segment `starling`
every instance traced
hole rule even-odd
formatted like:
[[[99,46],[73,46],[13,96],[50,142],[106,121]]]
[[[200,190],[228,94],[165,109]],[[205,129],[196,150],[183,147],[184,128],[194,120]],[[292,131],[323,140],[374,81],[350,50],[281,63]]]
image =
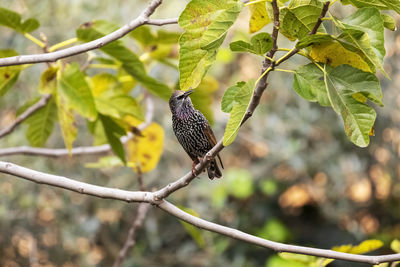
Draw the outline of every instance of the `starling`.
[[[172,115],[173,130],[179,142],[193,161],[192,170],[194,174],[194,168],[199,161],[199,158],[203,158],[208,151],[216,144],[216,139],[208,121],[202,113],[193,107],[193,105],[189,96],[194,90],[190,90],[185,92],[177,90],[172,95],[169,101],[169,104]],[[223,175],[217,164],[216,159],[213,159],[207,168],[208,176],[211,180],[215,177],[219,178]],[[223,168],[223,164],[219,155],[217,155],[222,168]]]

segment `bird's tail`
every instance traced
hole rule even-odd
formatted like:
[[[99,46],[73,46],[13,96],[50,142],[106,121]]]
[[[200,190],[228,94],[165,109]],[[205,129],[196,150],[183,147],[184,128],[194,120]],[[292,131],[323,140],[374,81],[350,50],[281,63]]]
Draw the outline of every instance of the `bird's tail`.
[[[208,176],[210,179],[214,179],[215,177],[219,178],[222,177],[222,173],[215,159],[213,159],[210,163],[208,167],[207,168]],[[219,156],[218,154],[218,157],[221,164],[222,169],[223,167],[223,165],[221,160]]]

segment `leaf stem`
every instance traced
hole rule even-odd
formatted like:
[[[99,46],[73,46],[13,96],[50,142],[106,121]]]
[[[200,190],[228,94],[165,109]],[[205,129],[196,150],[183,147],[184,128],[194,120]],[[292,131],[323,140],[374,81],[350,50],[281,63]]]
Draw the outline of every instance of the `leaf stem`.
[[[330,7],[338,0],[334,0],[329,4],[329,8]]]
[[[294,72],[296,71],[283,69],[275,68],[274,71],[279,71],[283,72],[296,73]]]
[[[322,68],[317,62],[313,61],[314,64],[325,74],[326,73],[325,68],[326,67]]]
[[[264,73],[262,73],[262,75],[256,80],[255,85],[256,86],[261,79],[269,72],[274,68],[270,67],[266,69]]]
[[[44,43],[32,35],[28,33],[25,33],[22,35],[40,47],[43,48],[45,47],[45,43]]]
[[[50,52],[52,52],[66,46],[76,43],[78,40],[78,38],[74,37],[76,38],[73,38],[63,41],[52,46],[47,50]]]
[[[296,53],[311,60],[310,56],[303,51],[301,50],[300,50]],[[294,49],[284,48],[278,48],[278,51],[285,51],[290,52]]]
[[[265,56],[263,57],[271,61],[272,62],[276,61],[272,58],[266,55],[262,55]]]
[[[290,57],[292,53],[292,52],[296,50],[296,48],[292,48],[294,49],[289,50],[289,52],[283,56],[278,60],[277,59],[276,65],[280,65],[279,64],[287,59],[287,57]],[[298,51],[297,53],[299,53]]]

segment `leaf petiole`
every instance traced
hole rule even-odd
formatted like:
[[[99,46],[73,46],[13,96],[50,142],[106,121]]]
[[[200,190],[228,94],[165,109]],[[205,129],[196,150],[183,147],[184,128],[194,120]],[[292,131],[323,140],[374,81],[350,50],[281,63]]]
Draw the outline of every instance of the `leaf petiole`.
[[[24,33],[24,37],[25,37],[40,47],[43,48],[45,47],[45,43],[44,43],[32,35],[28,33]]]
[[[275,68],[274,71],[279,71],[283,72],[296,73],[294,72],[296,71],[283,69]]]
[[[77,42],[78,40],[78,38],[73,38],[66,40],[56,44],[52,46],[48,49],[50,53],[51,52],[52,52],[61,48],[65,46],[67,46]]]

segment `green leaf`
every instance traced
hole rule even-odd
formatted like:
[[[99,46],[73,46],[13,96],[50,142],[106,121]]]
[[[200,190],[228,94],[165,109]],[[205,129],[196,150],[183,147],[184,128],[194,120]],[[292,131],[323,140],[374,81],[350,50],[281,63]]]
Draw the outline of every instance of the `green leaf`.
[[[101,73],[96,75],[91,78],[91,82],[92,92],[94,96],[96,107],[99,113],[113,117],[117,119],[122,119],[126,115],[131,115],[144,122],[144,116],[142,110],[140,106],[134,98],[124,92],[122,85],[114,75],[107,73]]]
[[[158,30],[156,40],[155,39],[156,44],[174,44],[178,43],[181,33],[162,30]]]
[[[232,110],[232,109],[237,103],[235,100],[236,95],[238,92],[246,83],[242,81],[243,82],[239,82],[235,85],[228,88],[225,92],[222,99],[221,104],[221,110],[226,113],[230,113]]]
[[[31,32],[35,30],[40,26],[39,22],[35,19],[33,18],[29,18],[21,24],[21,31],[25,33],[27,33]]]
[[[302,263],[307,264],[307,266],[312,266],[314,265],[310,265],[315,262],[317,258],[315,256],[305,255],[293,253],[286,252],[282,252],[278,254],[281,258],[292,261]]]
[[[333,21],[337,27],[341,29],[343,33],[337,39],[347,48],[352,45],[354,50],[359,50],[367,60],[383,73],[387,77],[388,77],[382,65],[385,53],[384,42],[384,31],[383,20],[379,11],[375,8],[361,8],[350,16],[341,21],[333,17]]]
[[[39,92],[42,94],[51,94],[56,91],[55,90],[57,85],[57,73],[59,69],[58,67],[51,66],[45,70],[42,74],[40,78],[39,88]]]
[[[56,100],[58,115],[62,136],[66,147],[69,151],[71,154],[72,145],[74,141],[76,138],[78,129],[74,122],[75,122],[74,114],[73,111],[63,102],[65,101],[61,96],[57,95]]]
[[[238,41],[230,43],[230,48],[232,51],[239,52],[248,52],[260,55],[262,55],[271,50],[273,45],[271,36],[267,33],[259,33],[251,38],[251,42],[250,44],[246,42],[242,41]]]
[[[309,65],[300,66],[295,72],[293,84],[293,87],[297,94],[298,94],[305,99],[312,102],[318,102],[322,106],[332,106],[330,101],[326,90],[325,89],[324,76],[322,72],[313,64],[307,64]]]
[[[266,263],[266,267],[283,267],[281,266],[288,267],[310,267],[310,265],[295,261],[287,260],[280,257],[276,255],[272,255],[274,256],[269,257]]]
[[[145,25],[141,25],[143,26],[138,27],[129,33],[128,36],[134,39],[139,42],[142,46],[147,46],[153,44],[153,43],[156,38],[155,34],[152,32],[150,27]]]
[[[29,117],[26,121],[29,125],[26,134],[28,140],[32,146],[43,146],[51,134],[53,130],[55,122],[57,118],[57,110],[54,99],[52,97],[45,106],[39,109]]]
[[[109,143],[114,153],[121,159],[124,164],[126,164],[126,161],[124,148],[120,140],[120,138],[126,134],[124,129],[121,127],[109,117],[99,114],[99,117],[103,127],[107,140]]]
[[[192,0],[181,14],[178,21],[179,25],[186,31],[180,36],[180,57],[179,61],[180,81],[180,90],[187,90],[191,88],[196,88],[199,84],[214,60],[216,56],[216,52],[218,48],[222,43],[228,30],[235,21],[242,7],[242,3],[231,0],[226,1],[212,0],[208,1],[200,0]]]
[[[205,243],[204,239],[202,235],[202,231],[196,227],[182,220],[179,220],[185,229],[190,235],[201,249],[205,247]],[[179,208],[189,214],[196,217],[199,217],[198,213],[192,209],[183,207],[184,206],[178,205]]]
[[[124,115],[131,115],[140,120],[144,122],[144,116],[141,108],[135,99],[130,96],[124,95],[116,95],[109,98],[103,96],[95,98],[97,108],[101,114],[110,116],[118,119],[122,119]]]
[[[20,73],[23,68],[22,66],[8,66],[4,67],[0,67],[0,96],[2,96],[15,84],[18,79]],[[9,57],[19,55],[13,50],[0,50],[0,58],[7,57]]]
[[[347,2],[358,8],[367,7],[373,7],[384,10],[393,10],[400,14],[400,0],[347,0]]]
[[[321,1],[317,0],[294,0],[286,7],[281,8],[280,15],[280,32],[290,40],[302,39],[313,29],[322,11],[323,5]],[[323,26],[321,26],[320,31],[324,32]]]
[[[233,142],[238,134],[239,128],[244,117],[251,100],[253,92],[255,88],[255,84],[254,80],[250,80],[238,90],[235,96],[235,100],[237,103],[233,106],[228,123],[226,127],[223,139],[223,146],[227,146]]]
[[[107,168],[120,167],[124,166],[123,162],[117,157],[115,156],[106,156],[99,158],[99,160],[97,162],[85,163],[85,167],[88,168]]]
[[[345,133],[353,143],[363,148],[369,144],[369,134],[374,124],[376,114],[374,110],[364,102],[368,99],[382,106],[382,94],[378,80],[375,75],[360,70],[347,65],[342,65],[336,68],[326,67],[325,73],[314,65],[310,64],[299,68],[295,73],[294,88],[301,96],[310,101],[316,101],[325,106],[329,105],[343,117]]]
[[[16,112],[16,116],[20,116],[23,113],[29,108],[38,102],[41,98],[40,96],[37,96],[27,100],[22,106],[18,108]]]
[[[18,13],[17,13],[11,10],[3,8],[0,7],[0,25],[2,25],[13,29],[18,32],[25,33],[31,32],[35,30],[40,26],[39,22],[35,19],[34,18],[30,18],[25,21],[22,24],[21,17]]]
[[[90,88],[85,79],[84,75],[81,71],[78,63],[73,63],[66,66],[64,70],[59,73],[57,81],[57,89],[60,96],[64,99],[67,106],[77,111],[81,115],[86,118],[90,120],[95,120],[97,116],[97,112],[93,96]]]
[[[297,49],[301,49],[307,47],[311,45],[318,44],[325,42],[330,41],[334,39],[332,35],[321,33],[316,33],[318,34],[311,35],[307,35],[301,39],[296,43],[296,47]]]
[[[139,42],[142,46],[146,47],[147,46],[154,46],[160,44],[176,44],[179,40],[181,33],[176,32],[172,32],[163,30],[159,30],[155,33],[153,32],[149,26],[140,26],[135,29],[129,33],[129,36]]]
[[[153,94],[167,101],[172,93],[169,87],[153,78],[147,75],[144,65],[137,56],[137,55],[123,45],[122,40],[117,40],[99,49],[122,63],[122,67],[127,73],[133,77]],[[111,32],[116,26],[106,21],[95,21],[93,22],[81,25],[77,32],[77,37],[81,40],[87,42],[100,38]]]
[[[384,27],[392,31],[395,31],[396,29],[396,23],[393,17],[387,14],[382,14],[381,12],[381,16],[382,18],[384,23]]]

